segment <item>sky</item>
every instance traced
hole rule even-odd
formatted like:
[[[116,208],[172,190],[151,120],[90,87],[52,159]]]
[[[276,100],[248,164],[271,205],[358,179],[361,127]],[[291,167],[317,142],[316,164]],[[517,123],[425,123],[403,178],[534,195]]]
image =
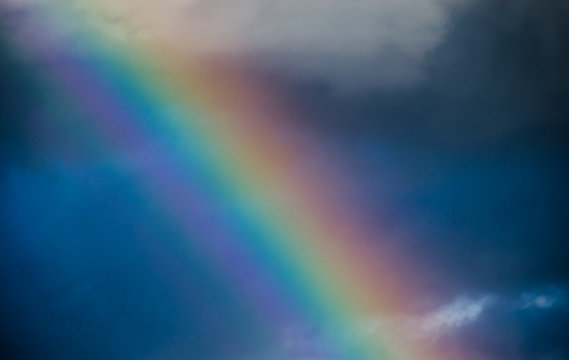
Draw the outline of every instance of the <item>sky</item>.
[[[357,223],[374,230],[373,245],[390,253],[404,287],[414,289],[401,311],[350,318],[342,332],[368,341],[396,328],[446,350],[440,359],[491,360],[569,360],[569,129],[569,4],[561,0],[287,0],[105,0],[95,7],[90,0],[61,1],[57,7],[41,0],[3,0],[0,4],[0,351],[5,359],[56,359],[351,360],[353,356],[325,350],[329,331],[326,321],[276,322],[270,334],[254,303],[241,296],[232,277],[198,250],[197,241],[179,228],[174,216],[149,197],[138,176],[160,169],[164,158],[151,156],[145,146],[109,146],[82,124],[90,121],[73,100],[64,99],[49,77],[73,63],[101,57],[78,28],[98,35],[99,41],[128,49],[131,44],[167,43],[186,59],[219,62],[262,85],[290,115],[276,117],[281,134],[304,144],[293,163],[312,169],[318,183],[338,185]],[[230,206],[219,196],[209,206],[222,212]],[[239,100],[238,88],[223,90]],[[78,15],[80,27],[64,16]],[[326,172],[329,166],[343,175]]]

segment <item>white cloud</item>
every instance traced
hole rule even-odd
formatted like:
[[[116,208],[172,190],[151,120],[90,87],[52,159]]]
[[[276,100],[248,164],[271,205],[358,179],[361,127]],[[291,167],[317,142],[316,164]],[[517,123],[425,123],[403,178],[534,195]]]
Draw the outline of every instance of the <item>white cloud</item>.
[[[464,326],[477,320],[484,310],[489,305],[494,301],[492,297],[488,296],[474,300],[466,298],[460,298],[451,303],[423,316],[419,321],[420,330],[428,334],[435,335],[457,328]]]
[[[259,56],[293,73],[320,77],[345,86],[369,85],[373,83],[386,85],[405,84],[416,81],[420,76],[420,65],[425,54],[439,44],[445,33],[448,11],[443,0],[289,0],[285,1],[255,0],[236,1],[232,0],[219,0],[215,1],[195,0],[187,11],[189,24],[201,32],[223,40],[228,47],[220,50]]]
[[[373,86],[404,86],[420,80],[422,62],[426,54],[440,44],[445,35],[451,6],[466,1],[450,0],[187,0],[100,0],[96,2],[89,0],[71,0],[64,3],[70,8],[80,12],[81,23],[87,24],[120,41],[136,38],[157,38],[175,43],[190,52],[243,57],[276,67],[293,75],[321,78],[342,88]],[[9,0],[13,3],[46,6],[46,0]]]

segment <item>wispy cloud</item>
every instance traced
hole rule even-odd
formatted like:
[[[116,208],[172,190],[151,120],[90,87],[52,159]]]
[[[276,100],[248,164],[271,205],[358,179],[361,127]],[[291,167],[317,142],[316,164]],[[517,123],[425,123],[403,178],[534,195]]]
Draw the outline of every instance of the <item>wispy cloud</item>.
[[[521,295],[518,301],[518,305],[520,309],[527,310],[540,310],[538,309],[546,310],[554,307],[564,300],[564,294],[561,290],[555,289],[549,289],[549,290],[526,292]]]
[[[483,312],[487,306],[493,304],[494,298],[490,296],[486,296],[476,299],[471,299],[463,297],[459,298],[451,303],[443,306],[430,313],[428,313],[419,319],[418,323],[421,330],[428,334],[439,334],[450,330],[455,329],[476,321]]]

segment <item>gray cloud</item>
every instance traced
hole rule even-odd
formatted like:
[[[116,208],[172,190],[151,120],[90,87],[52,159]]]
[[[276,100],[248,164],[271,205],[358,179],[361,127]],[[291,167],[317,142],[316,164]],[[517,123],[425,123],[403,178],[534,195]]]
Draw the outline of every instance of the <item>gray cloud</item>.
[[[81,26],[86,26],[115,41],[130,41],[154,38],[176,44],[191,54],[242,58],[277,69],[294,77],[318,79],[340,90],[375,87],[406,87],[417,83],[423,76],[423,66],[426,55],[445,39],[451,13],[460,3],[461,8],[466,3],[453,0],[363,0],[359,1],[335,0],[291,0],[285,1],[263,0],[166,0],[158,4],[142,0],[103,0],[96,3],[84,0],[69,2],[69,10],[78,12],[82,20]],[[53,14],[42,0],[10,0],[11,6],[29,9],[56,19],[61,15]],[[73,25],[57,21],[57,35],[74,39]]]
[[[425,55],[439,44],[445,35],[448,22],[450,1],[440,0],[417,1],[409,0],[366,0],[357,2],[341,0],[325,1],[321,0],[287,1],[253,0],[242,1],[220,0],[211,2],[196,0],[187,10],[189,24],[196,27],[206,34],[212,34],[227,39],[232,48],[219,50],[233,52],[247,56],[257,56],[258,61],[267,61],[294,75],[318,78],[339,87],[402,86],[414,83],[421,77],[421,68]]]

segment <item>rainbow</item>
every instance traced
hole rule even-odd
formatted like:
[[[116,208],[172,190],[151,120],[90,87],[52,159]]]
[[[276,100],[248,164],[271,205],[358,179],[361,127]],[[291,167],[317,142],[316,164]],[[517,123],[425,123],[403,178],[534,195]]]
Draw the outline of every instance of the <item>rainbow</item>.
[[[43,76],[47,85],[72,108],[85,115],[89,122],[82,125],[107,147],[125,152],[144,149],[145,165],[133,165],[132,169],[152,200],[171,217],[188,240],[189,251],[199,251],[257,311],[259,318],[276,337],[287,323],[324,323],[328,329],[326,345],[330,357],[359,360],[435,359],[441,356],[395,329],[389,329],[373,336],[347,336],[346,331],[358,319],[399,313],[410,298],[417,296],[408,284],[411,277],[380,244],[378,231],[358,220],[350,208],[350,200],[343,185],[350,179],[332,164],[316,160],[318,149],[308,140],[300,138],[291,119],[301,117],[279,102],[278,92],[236,63],[191,55],[176,45],[180,40],[167,41],[147,39],[131,43],[114,43],[83,22],[82,15],[65,6],[66,1],[53,1],[50,5],[43,4],[44,16],[40,31],[54,34],[49,45],[65,48],[72,42],[80,43],[86,55],[48,61],[50,65]],[[152,18],[169,17],[149,2],[140,4],[137,16]],[[86,4],[94,10],[109,10],[109,0]],[[60,31],[62,24],[75,29],[71,39]]]

